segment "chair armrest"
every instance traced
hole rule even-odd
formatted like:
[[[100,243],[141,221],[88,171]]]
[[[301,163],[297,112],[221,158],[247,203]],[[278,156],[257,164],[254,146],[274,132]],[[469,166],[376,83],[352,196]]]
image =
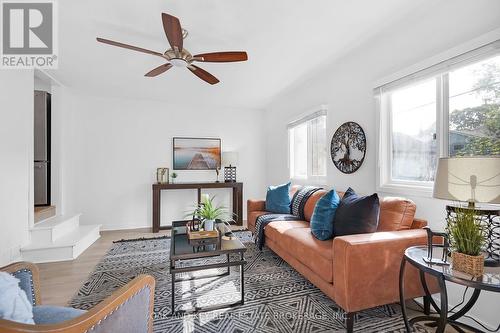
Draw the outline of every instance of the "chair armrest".
[[[4,267],[0,268],[0,270],[11,274],[20,280],[20,286],[23,291],[25,291],[29,301],[34,305],[41,305],[40,285],[39,272],[38,268],[35,264],[28,262],[16,262]]]
[[[344,236],[335,238],[333,242],[334,263],[333,280],[335,291],[335,300],[346,312],[353,312],[399,301],[399,274],[402,257],[406,248],[416,245],[425,245],[427,241],[426,231],[421,229],[388,232],[381,232]],[[418,270],[411,265],[407,265],[405,272],[405,294],[409,299],[424,295],[419,276]],[[429,284],[431,290],[436,290],[431,280]]]
[[[0,332],[5,333],[38,333],[42,332],[47,333],[71,333],[91,331],[94,333],[109,332],[131,333],[152,332],[154,295],[155,281],[153,277],[148,275],[140,275],[131,281],[84,314],[76,318],[56,324],[44,325],[33,325],[17,323],[5,320],[0,320]]]
[[[264,200],[249,199],[248,201],[247,199],[247,215],[249,212],[256,211],[265,211],[265,207],[266,201]]]

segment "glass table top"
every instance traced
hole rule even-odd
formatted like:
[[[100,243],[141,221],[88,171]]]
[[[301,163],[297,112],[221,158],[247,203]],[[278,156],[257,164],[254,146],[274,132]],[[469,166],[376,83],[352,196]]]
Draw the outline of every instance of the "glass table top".
[[[448,265],[440,265],[428,263],[423,259],[427,257],[427,246],[416,246],[406,249],[405,254],[406,259],[410,261],[426,272],[435,275],[442,274],[446,280],[455,282],[475,288],[480,289],[499,292],[500,290],[500,267],[485,267],[483,276],[478,277],[474,277],[468,274],[453,269],[451,257],[447,260],[452,264]],[[433,258],[440,259],[442,254],[443,249],[435,247],[433,250]]]
[[[185,259],[190,259],[234,253],[241,253],[246,251],[245,245],[233,234],[228,226],[223,223],[216,223],[215,226],[219,232],[219,237],[215,238],[210,238],[199,240],[189,240],[188,237],[185,222],[174,222],[172,228],[172,239],[171,244],[170,257],[172,260]]]

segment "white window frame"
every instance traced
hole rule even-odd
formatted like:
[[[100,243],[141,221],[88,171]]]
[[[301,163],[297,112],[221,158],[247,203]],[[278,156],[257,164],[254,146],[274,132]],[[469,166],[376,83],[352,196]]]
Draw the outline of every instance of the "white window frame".
[[[320,105],[318,108],[314,108],[287,123],[287,133],[288,139],[287,143],[288,167],[288,173],[292,182],[299,184],[322,185],[326,185],[327,175],[327,165],[325,165],[325,175],[320,176],[311,174],[312,166],[312,132],[310,129],[310,121],[318,117],[325,116],[325,137],[328,129],[328,105]],[[308,123],[307,136],[307,175],[303,177],[297,177],[291,174],[291,144],[290,129],[305,123]]]
[[[448,72],[485,59],[500,54],[500,29],[492,34],[466,44],[403,71],[380,81],[375,84],[374,92],[377,120],[377,135],[378,139],[377,146],[377,165],[376,176],[377,190],[381,192],[432,197],[433,182],[395,180],[391,179],[392,167],[392,128],[389,96],[392,90],[410,85],[414,83],[434,77],[436,78],[436,136],[438,151],[438,157],[447,157],[449,153],[448,141],[449,131],[449,113],[448,106],[449,100],[448,91]]]

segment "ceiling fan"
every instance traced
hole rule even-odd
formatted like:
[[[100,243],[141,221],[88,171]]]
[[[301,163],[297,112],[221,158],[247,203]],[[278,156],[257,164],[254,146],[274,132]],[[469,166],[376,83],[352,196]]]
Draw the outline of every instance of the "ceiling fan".
[[[165,33],[171,48],[162,53],[118,42],[98,37],[97,41],[103,43],[153,55],[158,56],[166,60],[167,62],[153,69],[144,75],[148,77],[154,77],[165,72],[173,67],[181,67],[188,68],[190,71],[201,79],[211,84],[215,84],[219,82],[217,78],[203,69],[193,64],[195,62],[231,62],[246,61],[248,58],[246,52],[242,51],[216,52],[191,55],[183,46],[183,40],[188,34],[186,30],[182,29],[178,18],[162,12],[162,22]]]

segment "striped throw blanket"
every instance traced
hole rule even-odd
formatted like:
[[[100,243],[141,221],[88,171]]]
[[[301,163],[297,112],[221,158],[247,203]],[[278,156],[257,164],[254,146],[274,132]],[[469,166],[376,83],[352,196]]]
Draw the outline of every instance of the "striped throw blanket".
[[[291,201],[291,214],[280,214],[268,213],[261,215],[256,219],[255,228],[254,239],[255,243],[261,251],[265,241],[265,237],[264,230],[268,223],[277,221],[281,221],[304,220],[304,210],[305,204],[309,198],[313,194],[322,188],[310,186],[306,186],[298,189],[294,195]]]

